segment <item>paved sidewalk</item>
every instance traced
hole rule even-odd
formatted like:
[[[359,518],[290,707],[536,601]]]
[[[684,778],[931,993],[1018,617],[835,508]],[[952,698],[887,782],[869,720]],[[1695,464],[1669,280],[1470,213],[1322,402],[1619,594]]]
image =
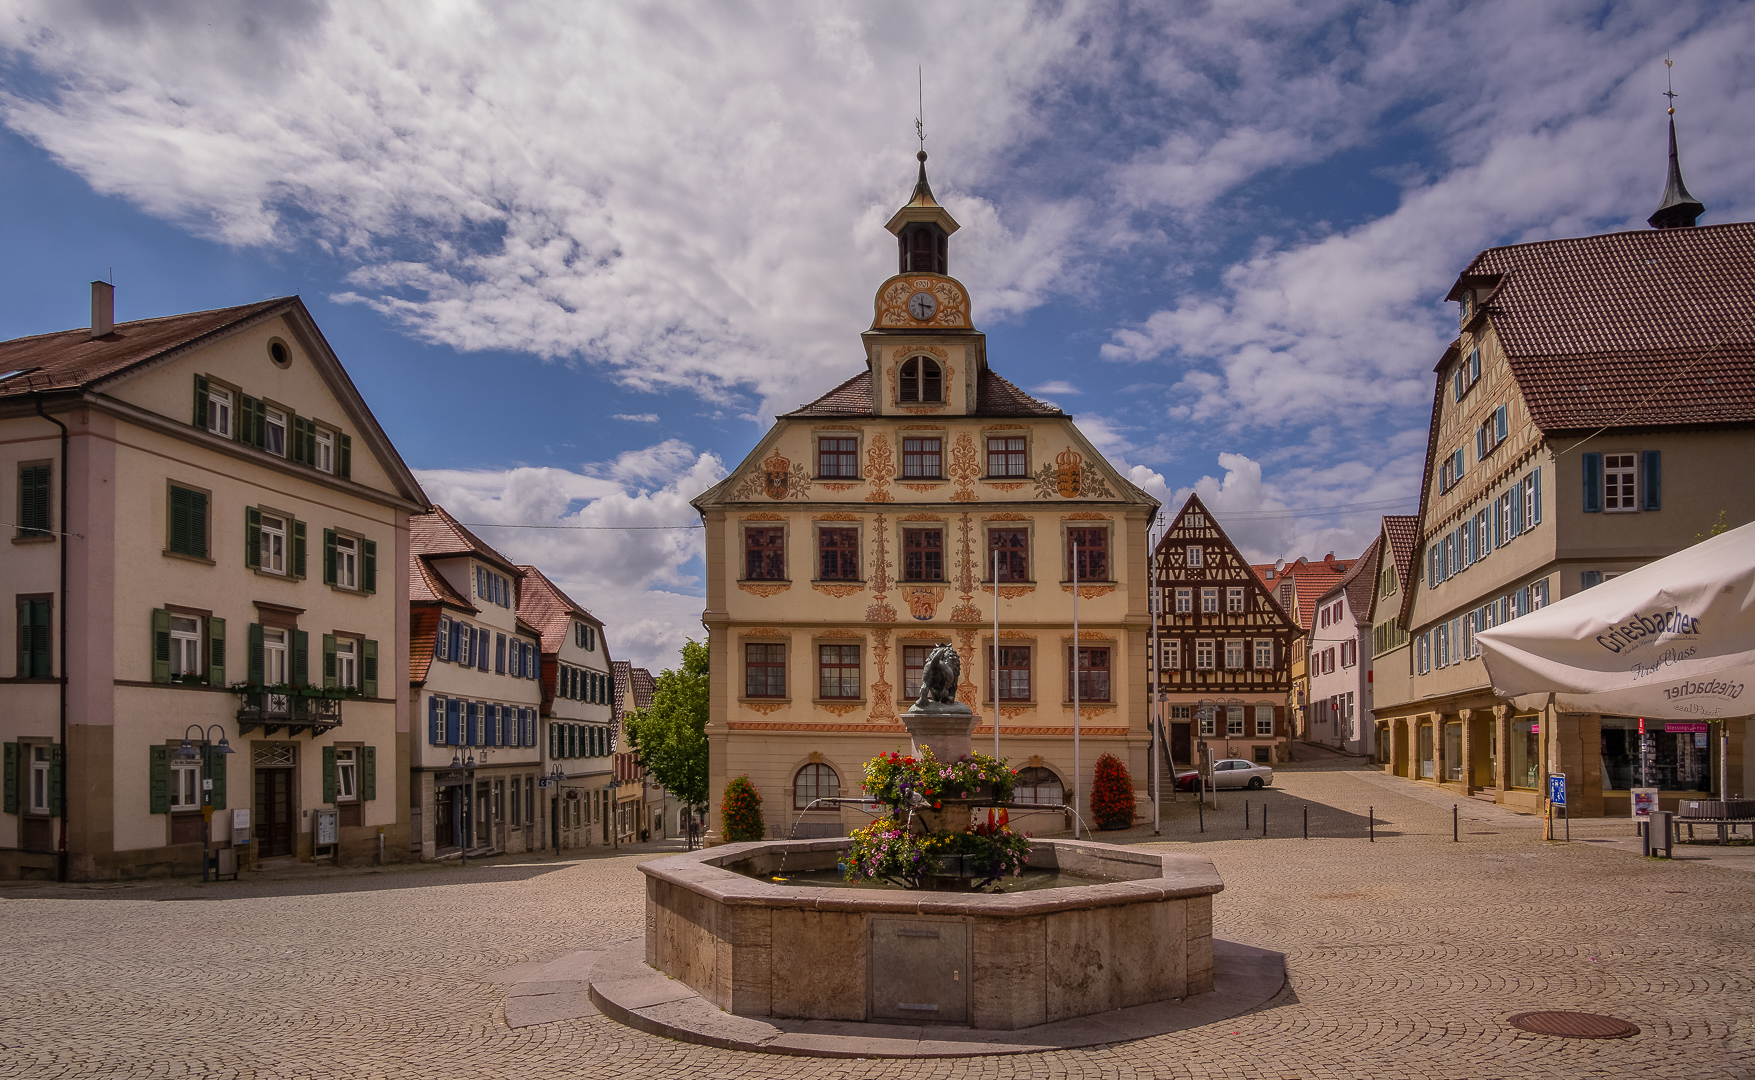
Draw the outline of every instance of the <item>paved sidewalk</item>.
[[[1266,792],[1223,792],[1202,833],[1193,802],[1168,804],[1159,843],[1198,845],[1227,881],[1215,904],[1215,934],[1286,954],[1288,987],[1265,1007],[1227,1022],[1116,1046],[1013,1057],[931,1061],[830,1061],[761,1056],[671,1042],[596,1016],[541,1022],[538,1003],[508,1005],[508,968],[528,973],[643,932],[642,852],[555,860],[510,857],[468,866],[290,872],[238,883],[156,883],[118,888],[0,887],[0,913],[10,937],[0,973],[0,1077],[259,1078],[671,1077],[700,1080],[746,1077],[1045,1078],[1233,1077],[1262,1080],[1374,1077],[1438,1080],[1545,1077],[1755,1077],[1755,876],[1708,862],[1647,860],[1610,842],[1544,843],[1540,820],[1461,800],[1461,843],[1451,843],[1451,798],[1366,770],[1355,760],[1314,760],[1282,767]],[[1641,1033],[1619,1041],[1570,1040],[1516,1032],[1505,1019],[1530,1009],[1578,1009],[1627,1018]],[[1153,843],[1149,828],[1103,839]],[[1367,807],[1374,807],[1378,840],[1367,841]],[[1313,839],[1299,839],[1306,809]]]

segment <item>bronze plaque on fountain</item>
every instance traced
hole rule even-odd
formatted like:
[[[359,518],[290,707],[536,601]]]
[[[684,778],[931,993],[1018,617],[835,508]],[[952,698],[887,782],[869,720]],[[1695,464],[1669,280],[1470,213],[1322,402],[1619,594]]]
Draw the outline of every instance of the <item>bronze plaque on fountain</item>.
[[[971,956],[969,922],[951,919],[872,917],[869,921],[868,969],[870,973],[870,1018],[923,1023],[968,1023]]]

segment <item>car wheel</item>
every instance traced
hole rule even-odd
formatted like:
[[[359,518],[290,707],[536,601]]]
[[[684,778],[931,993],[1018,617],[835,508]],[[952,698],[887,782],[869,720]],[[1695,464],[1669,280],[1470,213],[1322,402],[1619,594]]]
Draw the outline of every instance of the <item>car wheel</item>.
[[[1253,777],[1249,782],[1249,788],[1253,790],[1259,790],[1264,786],[1262,778],[1258,777]]]

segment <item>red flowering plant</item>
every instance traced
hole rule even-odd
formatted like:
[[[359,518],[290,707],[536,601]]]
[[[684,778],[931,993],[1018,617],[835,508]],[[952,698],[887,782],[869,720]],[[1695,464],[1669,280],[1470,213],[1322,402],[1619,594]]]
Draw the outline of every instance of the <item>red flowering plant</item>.
[[[727,784],[722,800],[721,813],[722,834],[726,843],[760,840],[764,838],[766,828],[761,812],[761,798],[747,775],[741,775]]]
[[[1131,826],[1135,811],[1135,796],[1130,776],[1124,764],[1112,754],[1104,753],[1097,762],[1090,798],[1090,812],[1102,829],[1122,829]]]
[[[928,746],[917,756],[905,756],[896,752],[881,754],[865,764],[864,788],[872,798],[905,815],[914,804],[913,794],[918,793],[933,809],[942,808],[942,800],[973,797],[990,798],[997,803],[1007,803],[1015,785],[1016,773],[1002,760],[974,753],[949,763],[940,763]]]

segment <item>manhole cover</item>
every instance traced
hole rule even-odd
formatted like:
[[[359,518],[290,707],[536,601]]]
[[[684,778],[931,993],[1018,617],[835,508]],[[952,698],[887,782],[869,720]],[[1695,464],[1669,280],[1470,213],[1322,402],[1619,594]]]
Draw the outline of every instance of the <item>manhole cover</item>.
[[[1537,1011],[1518,1014],[1510,1018],[1509,1023],[1514,1027],[1533,1033],[1565,1037],[1599,1039],[1628,1037],[1638,1033],[1639,1029],[1629,1022],[1605,1015],[1564,1011]]]

